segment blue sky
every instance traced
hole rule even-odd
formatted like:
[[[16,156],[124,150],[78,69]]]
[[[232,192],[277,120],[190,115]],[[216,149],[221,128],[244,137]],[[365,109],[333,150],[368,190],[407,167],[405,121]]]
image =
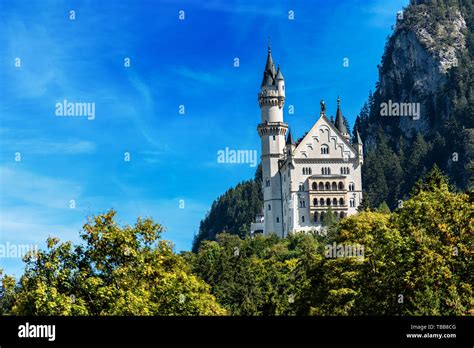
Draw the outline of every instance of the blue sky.
[[[120,224],[132,224],[138,216],[151,216],[167,228],[164,238],[174,241],[177,251],[188,250],[201,220],[215,198],[239,182],[253,177],[255,169],[246,164],[221,164],[217,162],[217,151],[227,148],[257,150],[260,157],[260,145],[256,127],[260,118],[257,95],[266,58],[267,42],[270,35],[274,61],[280,64],[286,83],[285,121],[289,123],[295,137],[300,137],[314,123],[319,112],[319,100],[325,98],[329,114],[334,114],[337,95],[341,97],[343,111],[351,125],[377,79],[377,67],[397,12],[407,5],[408,0],[298,1],[132,1],[18,1],[8,0],[0,3],[0,187],[0,244],[11,243],[37,244],[42,247],[47,236],[56,236],[64,240],[79,241],[78,233],[89,214],[97,214],[115,207]],[[95,103],[96,115],[94,121],[83,117],[55,117],[55,104],[64,100]],[[19,258],[2,258],[0,265],[6,272],[19,276],[23,267]],[[69,10],[75,10],[76,20],[69,20]],[[294,105],[295,114],[288,115],[288,105]],[[124,162],[124,152],[129,152],[132,160]],[[124,67],[124,58],[130,58],[131,67]],[[70,200],[76,200],[76,209],[69,208]],[[349,58],[349,67],[343,67],[343,58]],[[185,115],[179,113],[179,105],[185,105]],[[180,9],[184,11],[185,20],[178,19]],[[294,11],[294,20],[289,20],[288,11]],[[240,67],[234,67],[234,58],[239,58]],[[15,66],[16,58],[21,58],[21,67]],[[21,153],[21,161],[15,161],[16,152]],[[184,199],[184,210],[178,205]]]

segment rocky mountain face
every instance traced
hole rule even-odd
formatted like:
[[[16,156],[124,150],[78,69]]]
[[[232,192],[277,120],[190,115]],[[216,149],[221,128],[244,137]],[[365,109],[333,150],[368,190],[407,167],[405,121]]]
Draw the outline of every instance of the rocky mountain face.
[[[364,184],[371,205],[377,205],[385,200],[392,208],[407,195],[415,181],[435,163],[447,173],[454,184],[461,190],[467,187],[469,176],[469,164],[472,156],[468,146],[474,126],[474,103],[472,54],[474,46],[472,0],[412,0],[405,10],[397,14],[393,34],[388,38],[379,71],[379,81],[356,121],[356,126],[362,135],[369,158],[374,158],[373,162],[367,161]],[[389,164],[380,162],[377,158],[397,162]],[[395,170],[397,182],[393,182],[392,170]],[[383,175],[383,179],[374,180],[376,175]],[[375,185],[387,186],[381,189]]]
[[[402,14],[398,16],[395,32],[389,40],[388,47],[380,73],[380,83],[378,91],[383,99],[401,102],[413,102],[421,104],[420,119],[414,119],[403,117],[398,118],[400,128],[408,137],[412,128],[425,132],[429,131],[433,114],[445,116],[452,112],[450,103],[445,92],[449,79],[448,74],[450,69],[459,65],[459,58],[466,49],[466,35],[467,31],[466,22],[459,8],[452,6],[450,10],[446,7],[447,17],[439,21],[439,12],[436,12],[435,3],[426,1],[424,4],[412,5]],[[437,98],[441,98],[441,105],[437,104]],[[441,106],[440,110],[435,106]]]

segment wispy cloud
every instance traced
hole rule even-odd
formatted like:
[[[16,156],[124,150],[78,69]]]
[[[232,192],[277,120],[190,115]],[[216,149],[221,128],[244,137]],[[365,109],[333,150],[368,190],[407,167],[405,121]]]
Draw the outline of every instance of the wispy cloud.
[[[0,190],[2,193],[2,200],[14,199],[21,202],[30,203],[40,207],[46,207],[60,209],[64,209],[68,208],[71,199],[77,200],[83,190],[79,184],[63,179],[57,179],[41,175],[22,169],[4,166],[0,166]]]
[[[181,66],[174,69],[175,72],[178,76],[178,78],[183,78],[188,80],[192,80],[196,82],[207,84],[217,84],[222,82],[220,75],[215,72],[208,72],[202,71],[198,69],[191,69],[187,67]]]
[[[95,143],[90,141],[71,139],[63,141],[57,141],[45,138],[33,139],[15,139],[3,138],[1,142],[3,149],[24,152],[29,154],[40,155],[62,154],[66,155],[87,154],[94,153],[96,149]]]

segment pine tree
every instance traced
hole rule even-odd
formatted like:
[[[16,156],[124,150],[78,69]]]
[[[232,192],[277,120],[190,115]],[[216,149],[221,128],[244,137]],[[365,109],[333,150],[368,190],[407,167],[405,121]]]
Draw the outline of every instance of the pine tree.
[[[391,212],[389,207],[385,201],[383,201],[379,206],[377,209],[377,211],[381,213],[388,214]]]

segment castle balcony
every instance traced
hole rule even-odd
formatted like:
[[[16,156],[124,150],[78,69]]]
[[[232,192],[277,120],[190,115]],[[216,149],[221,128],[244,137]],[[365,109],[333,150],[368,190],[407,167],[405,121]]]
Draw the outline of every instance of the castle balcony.
[[[347,204],[345,205],[333,205],[327,206],[329,205],[319,206],[321,205],[315,206],[312,205],[309,207],[311,211],[327,211],[327,210],[330,206],[332,210],[346,210],[350,207]]]

